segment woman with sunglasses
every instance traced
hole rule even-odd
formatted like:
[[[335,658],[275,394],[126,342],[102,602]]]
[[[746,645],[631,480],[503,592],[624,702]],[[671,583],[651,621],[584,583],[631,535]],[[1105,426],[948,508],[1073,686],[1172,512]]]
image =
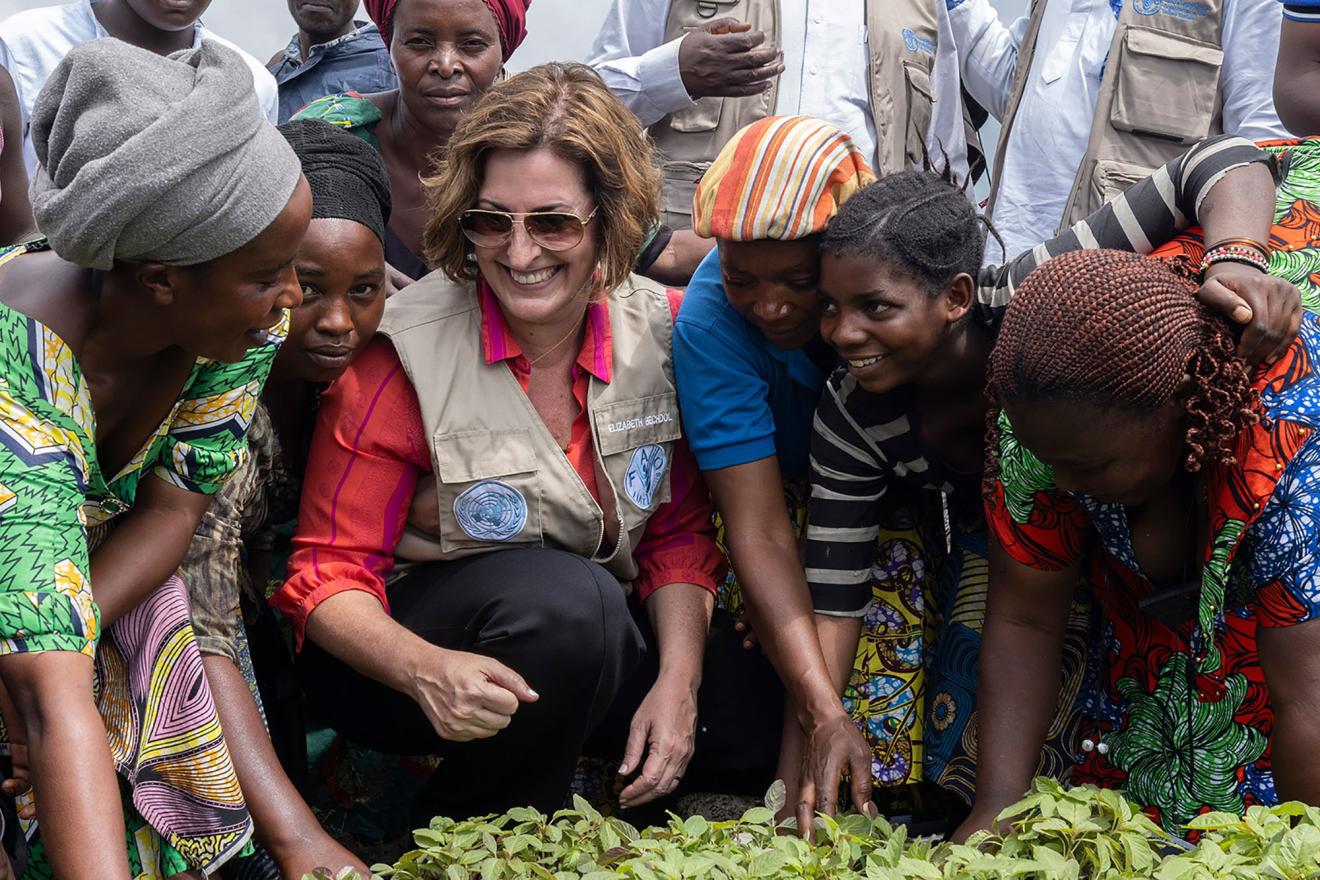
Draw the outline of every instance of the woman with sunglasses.
[[[432,210],[425,237],[427,257],[440,270],[391,298],[378,337],[321,400],[288,580],[273,599],[295,630],[310,707],[351,740],[379,751],[444,756],[415,809],[417,815],[469,816],[527,803],[546,811],[560,807],[589,735],[622,717],[622,804],[633,807],[674,791],[693,751],[697,693],[721,557],[712,538],[710,501],[680,431],[669,343],[678,296],[629,273],[659,205],[652,153],[625,109],[587,66],[551,64],[497,84],[459,126],[437,175],[426,182]]]
[[[365,96],[350,92],[333,94],[312,102],[293,118],[320,119],[345,128],[379,149],[389,172],[395,210],[387,232],[386,253],[393,288],[402,287],[430,271],[421,255],[427,214],[422,179],[435,171],[434,162],[461,120],[504,72],[504,65],[527,36],[526,15],[531,0],[366,0],[365,7],[385,41],[400,84],[397,90]],[[684,284],[709,247],[689,232],[676,233],[652,223],[637,264],[650,275],[667,283]]]

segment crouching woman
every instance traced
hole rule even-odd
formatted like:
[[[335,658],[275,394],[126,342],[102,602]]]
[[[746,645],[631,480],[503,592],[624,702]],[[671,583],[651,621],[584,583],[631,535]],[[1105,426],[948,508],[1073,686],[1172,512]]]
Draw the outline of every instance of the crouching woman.
[[[692,752],[697,692],[720,558],[711,533],[709,498],[680,432],[670,344],[677,297],[629,273],[657,207],[657,174],[634,120],[585,66],[548,64],[496,85],[457,129],[438,175],[428,183],[432,212],[426,231],[427,257],[440,270],[390,299],[378,337],[321,400],[288,580],[274,600],[304,643],[301,661],[311,707],[347,737],[378,751],[444,756],[417,809],[462,817],[528,803],[549,811],[561,805],[584,743],[623,691],[636,694],[620,773],[632,777],[620,798],[629,807],[674,790]]]
[[[991,388],[1002,409],[991,430],[987,512],[991,530],[989,605],[981,650],[978,701],[980,754],[975,809],[958,834],[986,825],[1027,787],[1057,690],[1060,650],[1071,587],[1085,564],[1102,619],[1090,654],[1104,666],[1084,697],[1083,739],[1071,780],[1123,789],[1175,834],[1206,809],[1240,814],[1248,806],[1292,798],[1320,804],[1320,773],[1314,760],[1320,704],[1316,536],[1320,452],[1317,360],[1320,332],[1315,314],[1305,314],[1296,340],[1275,363],[1250,372],[1234,354],[1228,325],[1194,300],[1195,287],[1161,261],[1110,251],[1084,251],[1060,256],[1031,273],[1009,305],[991,359]],[[1081,553],[1092,535],[1103,552]]]

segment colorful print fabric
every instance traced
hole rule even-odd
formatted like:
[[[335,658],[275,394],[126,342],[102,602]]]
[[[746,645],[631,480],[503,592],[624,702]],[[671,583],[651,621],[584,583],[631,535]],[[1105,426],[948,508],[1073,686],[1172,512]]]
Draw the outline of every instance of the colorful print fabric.
[[[201,666],[183,585],[174,577],[103,635],[87,579],[92,551],[110,535],[116,517],[131,510],[141,481],[149,473],[189,491],[213,495],[248,454],[244,437],[274,356],[288,329],[287,318],[241,361],[232,365],[198,359],[172,411],[118,474],[105,474],[98,463],[91,393],[71,350],[54,332],[35,320],[0,304],[0,573],[0,652],[70,650],[96,657],[100,707],[118,768],[133,788],[133,804],[152,828],[145,831],[131,810],[129,819],[139,835],[159,834],[161,851],[171,850],[188,866],[210,872],[246,845],[251,827]],[[45,245],[39,242],[0,252],[0,265]]]
[[[1144,612],[1139,603],[1152,589],[1136,561],[1123,507],[1063,493],[1054,487],[1050,471],[1018,443],[1001,415],[1000,476],[987,508],[992,529],[1007,552],[1024,565],[1054,571],[1078,561],[1089,535],[1097,538],[1104,551],[1091,553],[1085,565],[1103,618],[1092,653],[1099,667],[1094,685],[1083,690],[1086,738],[1109,747],[1079,754],[1072,779],[1125,789],[1173,832],[1207,809],[1241,813],[1247,805],[1276,803],[1268,742],[1274,719],[1255,646],[1256,628],[1294,625],[1320,616],[1320,557],[1313,552],[1320,532],[1320,417],[1320,321],[1309,313],[1289,354],[1255,377],[1269,423],[1248,430],[1238,438],[1235,466],[1209,468],[1210,540],[1202,572],[1197,614],[1173,627]]]

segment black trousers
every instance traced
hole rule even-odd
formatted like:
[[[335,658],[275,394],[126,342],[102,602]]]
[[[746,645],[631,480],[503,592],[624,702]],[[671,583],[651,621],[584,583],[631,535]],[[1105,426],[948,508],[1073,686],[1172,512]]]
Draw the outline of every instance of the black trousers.
[[[398,754],[437,754],[444,758],[417,806],[417,820],[436,815],[467,817],[528,804],[548,813],[563,805],[580,754],[616,759],[622,755],[631,716],[654,682],[659,668],[653,632],[640,603],[626,599],[616,579],[603,568],[576,555],[557,550],[532,548],[503,550],[461,560],[421,565],[390,587],[388,594],[393,619],[435,645],[494,657],[524,677],[541,699],[520,706],[508,728],[489,738],[459,744],[441,739],[414,700],[362,675],[309,642],[298,661],[309,712],[350,739],[375,750]],[[683,786],[694,791],[701,782],[763,791],[774,771],[782,709],[782,691],[772,668],[758,652],[743,652],[729,616],[720,612],[708,640],[700,697],[696,752]]]

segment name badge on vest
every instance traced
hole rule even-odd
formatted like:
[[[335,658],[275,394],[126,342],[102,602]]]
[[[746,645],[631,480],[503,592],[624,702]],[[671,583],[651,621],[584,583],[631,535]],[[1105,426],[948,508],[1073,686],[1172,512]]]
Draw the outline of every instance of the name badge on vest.
[[[628,468],[625,474],[624,485],[625,491],[630,500],[638,507],[645,510],[650,508],[660,487],[668,465],[667,455],[664,448],[656,443],[634,449]]]
[[[461,528],[472,538],[480,541],[501,542],[507,541],[519,534],[526,525],[528,514],[528,504],[522,493],[507,483],[491,479],[481,481],[464,491],[453,502],[453,512]]]

